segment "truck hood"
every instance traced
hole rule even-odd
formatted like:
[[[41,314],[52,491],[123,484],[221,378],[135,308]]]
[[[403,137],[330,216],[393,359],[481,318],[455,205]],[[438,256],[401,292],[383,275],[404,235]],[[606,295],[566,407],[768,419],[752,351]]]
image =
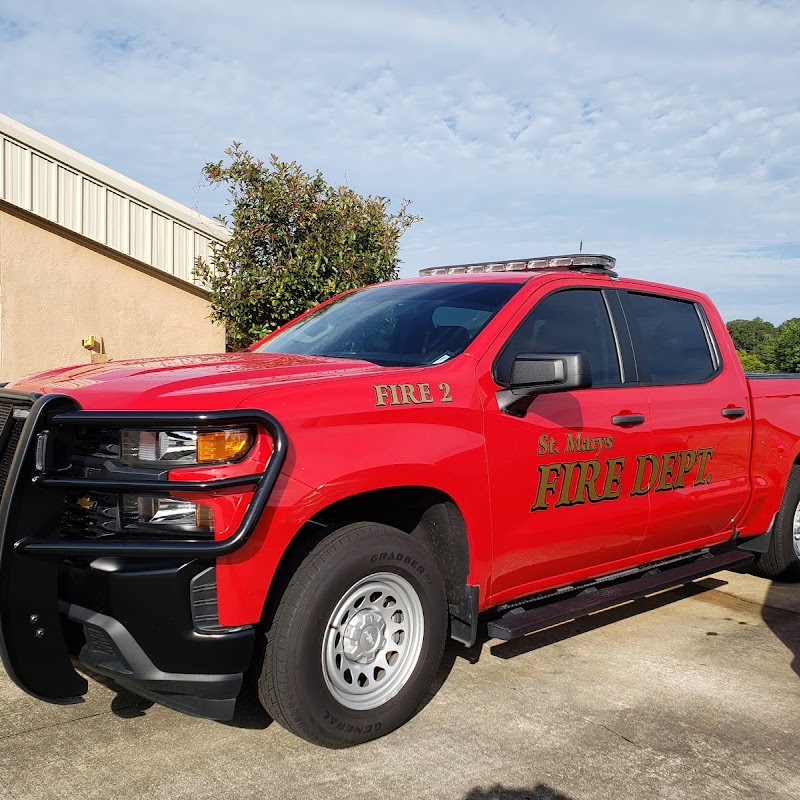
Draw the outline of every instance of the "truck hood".
[[[300,381],[323,380],[377,372],[384,369],[369,362],[312,356],[243,352],[226,354],[179,356],[162,358],[118,361],[68,367],[25,377],[9,388],[44,393],[61,393],[73,396],[87,409],[125,408],[129,410],[193,409],[202,410],[232,408],[252,394],[274,386]]]

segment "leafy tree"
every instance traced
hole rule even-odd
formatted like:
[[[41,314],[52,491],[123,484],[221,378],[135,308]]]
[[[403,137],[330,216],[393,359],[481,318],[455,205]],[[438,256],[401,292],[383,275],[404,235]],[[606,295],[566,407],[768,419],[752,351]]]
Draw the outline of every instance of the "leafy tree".
[[[210,263],[198,259],[194,273],[209,287],[213,318],[225,325],[228,347],[240,350],[313,306],[342,291],[397,278],[399,237],[420,218],[407,212],[410,201],[404,200],[396,214],[389,212],[389,199],[378,196],[362,196],[347,186],[331,187],[319,171],[307,173],[295,162],[282,162],[273,154],[268,163],[254,158],[235,141],[225,152],[230,162],[207,163],[203,171],[210,184],[226,186],[230,196],[232,237],[225,243],[215,244]]]
[[[784,322],[778,327],[774,347],[774,365],[779,372],[792,373],[800,373],[800,318],[793,318]]]
[[[766,369],[774,369],[772,353],[777,330],[774,324],[757,317],[752,320],[737,319],[726,324],[737,350],[753,354],[764,364]]]
[[[743,369],[746,372],[752,373],[759,372],[767,372],[766,365],[755,355],[742,350],[738,350],[736,351]]]

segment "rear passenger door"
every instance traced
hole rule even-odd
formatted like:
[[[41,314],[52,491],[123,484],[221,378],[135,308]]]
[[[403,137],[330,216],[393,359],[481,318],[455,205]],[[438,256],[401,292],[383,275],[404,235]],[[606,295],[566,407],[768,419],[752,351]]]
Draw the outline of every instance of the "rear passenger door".
[[[691,544],[698,546],[728,537],[749,497],[748,468],[751,432],[748,391],[740,370],[725,365],[702,304],[693,299],[622,290],[620,294],[632,338],[640,380],[648,395],[653,436],[653,451],[638,460],[634,492],[648,493],[651,499],[651,518],[643,548],[646,553],[686,549]]]

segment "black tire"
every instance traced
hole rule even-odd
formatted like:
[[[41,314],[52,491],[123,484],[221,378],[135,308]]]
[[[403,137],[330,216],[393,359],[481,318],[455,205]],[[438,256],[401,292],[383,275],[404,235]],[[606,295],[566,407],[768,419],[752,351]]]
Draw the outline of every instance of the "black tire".
[[[800,542],[795,537],[798,532],[795,528],[798,511],[800,507],[800,466],[795,466],[791,470],[781,507],[777,515],[771,545],[768,552],[757,557],[756,568],[760,575],[771,579],[792,582],[800,582]]]
[[[306,741],[332,748],[346,747],[384,736],[411,718],[429,690],[440,664],[447,633],[447,601],[439,568],[427,548],[401,531],[385,525],[364,522],[346,525],[321,541],[301,563],[281,597],[268,631],[258,684],[259,699],[273,719]],[[383,657],[386,665],[393,655],[399,667],[374,668],[374,672],[336,651],[340,641],[354,647],[356,642],[373,644],[376,622],[378,650],[355,654],[364,659]],[[352,674],[367,684],[361,691],[376,693],[370,702],[381,702],[375,708],[350,707],[342,703],[362,702],[359,695],[347,696],[348,687],[340,684],[352,665]],[[351,611],[337,612],[342,622],[331,625],[333,613],[374,579],[387,587],[382,597],[378,591],[369,594],[361,607],[353,600]],[[393,582],[410,602],[405,631],[394,630],[404,615],[391,616]],[[387,635],[393,630],[401,652],[399,660]],[[415,626],[409,621],[422,618],[424,624]],[[325,656],[330,652],[340,672]],[[389,687],[396,693],[382,697]],[[380,685],[385,676],[391,679]]]

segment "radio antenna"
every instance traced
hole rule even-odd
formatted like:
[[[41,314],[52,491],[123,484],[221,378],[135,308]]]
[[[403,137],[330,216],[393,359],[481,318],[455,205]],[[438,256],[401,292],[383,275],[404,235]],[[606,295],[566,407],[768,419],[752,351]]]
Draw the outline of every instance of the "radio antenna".
[[[579,248],[579,254],[582,254],[583,240],[584,226],[582,226],[581,233]]]

